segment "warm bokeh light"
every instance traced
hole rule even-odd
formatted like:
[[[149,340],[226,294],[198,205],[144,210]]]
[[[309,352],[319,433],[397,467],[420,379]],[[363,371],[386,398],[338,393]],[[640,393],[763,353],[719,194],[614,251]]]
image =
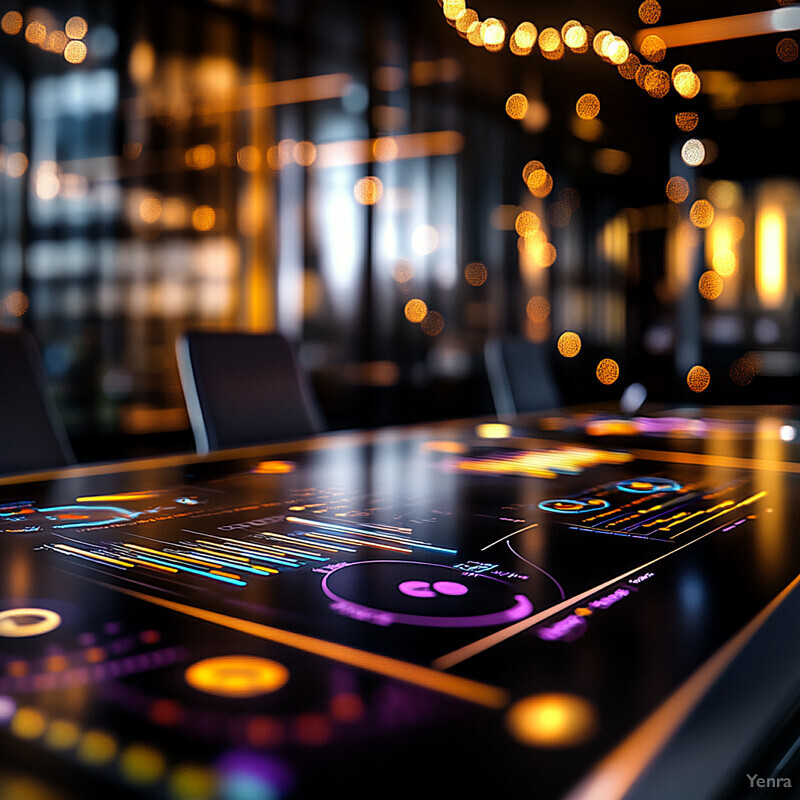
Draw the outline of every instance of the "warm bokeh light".
[[[3,32],[9,35],[15,35],[19,34],[23,26],[23,16],[17,11],[9,11],[4,14],[0,23],[0,27],[2,27]]]
[[[44,45],[44,48],[51,52],[58,54],[63,54],[69,42],[67,35],[63,31],[57,30],[48,34],[47,38]]]
[[[205,659],[194,664],[187,669],[184,676],[187,683],[196,690],[223,697],[234,698],[251,698],[276,691],[284,686],[289,679],[289,671],[281,664],[272,660],[253,656],[241,655],[228,655]]]
[[[68,43],[64,49],[63,54],[64,59],[69,63],[74,64],[81,64],[86,58],[88,53],[86,45],[81,40],[73,40]]]
[[[553,53],[557,52],[562,43],[561,37],[558,30],[552,27],[548,27],[541,31],[538,39],[540,50],[545,53]]]
[[[613,37],[613,33],[608,30],[602,30],[597,32],[592,41],[592,48],[598,56],[603,57],[603,48],[606,41],[609,37]]]
[[[610,148],[601,148],[596,151],[593,161],[595,168],[600,172],[611,175],[619,175],[624,173],[630,168],[631,162],[631,156],[626,152]]]
[[[540,221],[538,217],[535,213],[528,211],[522,211],[517,215],[514,226],[516,231],[519,236],[527,236],[540,229]]]
[[[717,180],[712,183],[708,190],[708,197],[715,207],[726,210],[732,209],[740,203],[742,194],[740,184],[725,180]]]
[[[439,235],[437,229],[431,225],[423,224],[416,227],[413,232],[411,242],[413,251],[419,255],[427,255],[437,250],[439,246]]]
[[[694,392],[699,393],[707,389],[710,383],[710,374],[707,369],[699,365],[694,365],[689,371],[686,379],[688,387]]]
[[[79,16],[73,16],[65,23],[65,34],[71,39],[83,39],[89,29],[85,19]]]
[[[618,363],[614,359],[607,358],[601,360],[598,364],[596,370],[597,379],[604,385],[611,385],[618,379],[620,372]]]
[[[683,71],[674,75],[673,82],[675,89],[680,96],[686,99],[691,99],[697,96],[701,88],[701,81],[698,75],[691,71]]]
[[[550,304],[547,299],[542,296],[532,296],[526,304],[526,315],[533,323],[541,323],[549,318],[551,310]]]
[[[663,39],[659,35],[652,34],[645,37],[641,42],[640,51],[643,56],[652,62],[659,62],[665,59],[666,53],[666,45]]]
[[[505,41],[506,31],[505,24],[500,20],[489,16],[481,25],[480,32],[481,39],[483,44],[486,49],[495,50],[501,49]]]
[[[675,115],[675,122],[677,127],[684,132],[688,132],[694,130],[697,126],[699,122],[699,115],[695,112],[680,112]]]
[[[761,358],[755,353],[748,353],[733,362],[729,372],[731,380],[738,386],[747,386],[752,382],[760,370],[761,366]]]
[[[465,8],[462,12],[458,14],[455,21],[457,30],[461,36],[465,36],[472,25],[476,23],[479,25],[479,17],[477,13],[474,9]],[[412,83],[414,83],[416,78],[425,77],[420,74],[426,70],[421,70],[417,67],[415,75],[414,65],[412,65]],[[415,85],[427,85],[434,80],[424,80],[421,82],[417,81]],[[433,62],[416,62],[416,64],[423,63],[429,64]]]
[[[162,211],[162,205],[160,199],[153,197],[147,197],[142,200],[139,205],[139,216],[145,223],[152,224],[156,222],[160,218]]]
[[[27,296],[23,291],[15,290],[10,292],[3,298],[2,307],[7,314],[14,317],[20,317],[25,314],[29,307],[29,300]]]
[[[618,71],[621,76],[627,80],[631,80],[635,79],[637,72],[641,66],[640,60],[636,55],[631,53],[625,61],[618,66]]]
[[[527,184],[530,176],[534,171],[539,170],[545,170],[544,164],[536,159],[531,161],[527,162],[523,169],[522,173],[523,181]]]
[[[164,756],[157,750],[150,746],[142,744],[134,744],[127,747],[121,752],[119,760],[119,770],[123,777],[130,783],[147,786],[156,782],[162,777],[166,769],[166,762]]]
[[[543,170],[534,170],[528,177],[527,184],[530,191],[537,197],[542,198],[548,196],[553,187],[553,178],[547,171]]]
[[[315,162],[317,155],[317,148],[311,141],[300,141],[293,147],[293,157],[295,162],[299,165],[305,167],[309,167]]]
[[[429,311],[420,324],[424,334],[432,337],[438,335],[444,329],[444,319],[441,313],[437,311]]]
[[[8,156],[5,167],[6,174],[10,177],[15,178],[21,177],[27,171],[29,164],[28,156],[21,152],[17,152]]]
[[[192,226],[199,231],[209,231],[214,227],[216,220],[216,212],[211,206],[205,205],[200,205],[192,212]]]
[[[605,43],[604,51],[607,58],[615,65],[620,66],[626,62],[630,55],[630,49],[628,43],[620,37],[613,37],[610,42]]]
[[[756,287],[760,302],[765,308],[779,308],[785,300],[787,274],[786,276],[787,223],[784,209],[778,205],[759,208],[756,215]]]
[[[580,23],[570,26],[563,34],[563,39],[565,44],[574,52],[585,52],[588,47],[588,35],[586,29]]]
[[[254,146],[250,145],[239,149],[236,156],[239,167],[248,172],[253,172],[261,168],[262,164],[262,155],[260,150]]]
[[[216,152],[213,146],[209,144],[200,144],[187,150],[185,154],[185,162],[187,167],[196,170],[203,170],[212,167],[216,162]]]
[[[465,278],[468,284],[475,287],[483,285],[486,281],[488,277],[488,272],[486,266],[479,262],[474,262],[467,265],[464,272]]]
[[[466,34],[467,41],[474,46],[479,47],[483,46],[483,42],[481,33],[482,29],[482,24],[480,20],[476,18],[476,20],[470,24]]]
[[[85,732],[79,741],[76,753],[79,760],[92,766],[99,766],[109,763],[116,755],[118,748],[116,739],[104,731],[92,729]]]
[[[589,701],[575,695],[565,694],[541,694],[530,696],[516,702],[510,709],[506,717],[506,724],[512,737],[524,745],[547,748],[559,748],[574,747],[584,743],[593,737],[598,727],[597,711]]]
[[[373,155],[376,161],[381,162],[388,162],[397,158],[399,152],[399,148],[396,139],[392,137],[379,137],[374,140],[372,144]]]
[[[571,118],[570,123],[570,129],[575,136],[587,142],[596,142],[602,137],[604,130],[603,124],[599,119],[583,120],[576,116]]]
[[[660,99],[666,96],[670,89],[670,82],[669,75],[666,71],[660,70],[654,70],[647,75],[645,79],[645,89],[651,97]]]
[[[523,22],[518,25],[513,34],[516,47],[521,50],[529,52],[535,44],[537,39],[538,33],[536,26],[529,22]]]
[[[383,185],[379,178],[373,176],[370,176],[359,179],[354,186],[354,195],[357,202],[363,205],[373,205],[379,201],[383,194]]]
[[[10,728],[11,732],[18,738],[25,740],[30,740],[38,738],[45,732],[46,726],[46,720],[43,714],[35,708],[23,707],[18,709],[11,721]]]
[[[47,33],[46,27],[40,21],[33,21],[26,27],[25,34],[25,39],[30,43],[40,45],[45,41]]]
[[[414,267],[411,261],[406,259],[401,259],[396,262],[392,269],[392,278],[398,283],[406,283],[414,277],[415,273]]]
[[[712,260],[713,269],[719,274],[724,277],[730,277],[735,273],[737,265],[736,255],[730,250],[719,250],[714,253]]]
[[[719,274],[712,270],[702,273],[698,282],[698,292],[704,299],[711,300],[717,299],[722,293],[724,286],[723,281]]]
[[[639,6],[638,13],[640,19],[643,23],[651,25],[657,23],[661,16],[661,7],[657,0],[644,0],[644,2]]]
[[[420,323],[424,320],[428,313],[428,309],[427,305],[422,299],[415,298],[408,301],[405,305],[404,310],[404,314],[407,320],[413,323]]]
[[[787,63],[794,62],[798,57],[798,44],[795,39],[788,37],[780,40],[776,47],[776,53],[778,57],[782,62]]]
[[[557,348],[560,354],[567,358],[571,358],[577,356],[581,349],[582,343],[580,336],[574,332],[568,331],[561,334],[557,342]]]
[[[698,166],[703,163],[706,155],[706,150],[704,144],[699,140],[694,138],[686,141],[681,149],[681,159],[689,166]]]
[[[600,102],[596,95],[590,93],[586,93],[579,98],[576,104],[576,112],[579,117],[584,120],[593,119],[600,113]]]
[[[653,72],[655,68],[648,64],[642,64],[637,70],[635,76],[635,80],[638,86],[643,90],[645,90],[645,81],[649,74]]]
[[[709,227],[713,222],[715,214],[715,210],[713,206],[708,200],[701,199],[694,202],[690,210],[689,216],[690,220],[696,227],[704,229]]]
[[[501,423],[484,423],[476,426],[476,435],[481,438],[494,439],[509,438],[512,434],[512,429],[509,425]]]
[[[528,99],[524,94],[518,93],[514,93],[507,99],[505,107],[506,112],[509,117],[516,120],[520,120],[524,118],[528,109]]]
[[[689,192],[689,185],[685,178],[678,176],[674,176],[669,179],[666,186],[666,197],[672,202],[678,204],[683,202],[688,198]]]

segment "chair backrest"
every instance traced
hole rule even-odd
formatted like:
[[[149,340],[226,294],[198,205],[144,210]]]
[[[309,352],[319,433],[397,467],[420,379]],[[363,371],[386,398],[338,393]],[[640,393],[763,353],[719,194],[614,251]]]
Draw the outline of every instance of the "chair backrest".
[[[179,337],[176,347],[181,381],[198,452],[203,452],[305,437],[321,432],[323,426],[304,375],[299,370],[290,344],[281,334],[193,331]]]
[[[36,345],[32,337],[25,331],[0,329],[0,373],[3,377],[0,392],[0,474],[24,473],[68,466],[75,461],[67,436],[58,418],[47,391],[46,380]]]
[[[560,405],[560,394],[547,358],[547,353],[542,346],[522,339],[506,338],[488,340],[485,346],[485,362],[497,416],[504,416],[552,409]]]

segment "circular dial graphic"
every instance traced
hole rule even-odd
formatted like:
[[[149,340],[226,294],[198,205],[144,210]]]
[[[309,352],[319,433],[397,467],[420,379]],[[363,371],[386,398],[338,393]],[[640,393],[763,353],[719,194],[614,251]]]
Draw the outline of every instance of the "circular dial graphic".
[[[676,481],[664,478],[648,477],[625,480],[617,484],[616,488],[622,491],[639,494],[648,494],[667,491],[679,491],[682,487]]]
[[[597,498],[593,498],[586,500],[570,498],[562,499],[549,499],[538,504],[539,509],[556,513],[567,514],[582,514],[607,508],[611,505],[605,500]]]
[[[378,560],[346,564],[326,574],[320,587],[332,603],[331,607],[341,615],[381,625],[400,624],[431,627],[459,628],[498,625],[519,620],[533,613],[533,605],[526,595],[517,593],[514,587],[506,581],[484,574],[464,575],[459,569],[444,565],[394,560]]]

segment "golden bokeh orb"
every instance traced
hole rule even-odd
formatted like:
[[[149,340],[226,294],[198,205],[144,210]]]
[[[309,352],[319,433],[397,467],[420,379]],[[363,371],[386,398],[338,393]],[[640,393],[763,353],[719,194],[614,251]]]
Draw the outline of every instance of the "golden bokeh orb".
[[[213,229],[216,222],[216,212],[211,206],[205,205],[201,205],[194,209],[192,216],[192,224],[195,230],[203,232]]]
[[[312,165],[316,159],[317,155],[317,150],[315,145],[309,141],[300,141],[293,147],[293,156],[296,163],[301,166],[308,167]],[[385,160],[378,158],[376,153],[376,160]]]
[[[421,323],[425,318],[428,313],[428,308],[426,303],[417,297],[408,301],[405,305],[404,310],[404,314],[407,320],[413,323]]]
[[[645,90],[645,82],[649,74],[653,72],[655,68],[648,64],[641,64],[637,70],[635,76],[635,80],[638,86],[643,90]]]
[[[491,17],[481,23],[480,34],[483,45],[488,49],[501,48],[505,40],[506,32],[505,24],[501,20]]]
[[[598,727],[598,719],[595,707],[588,701],[576,695],[554,693],[533,695],[517,701],[509,710],[506,717],[506,725],[512,737],[524,745],[543,748],[562,748],[573,747],[585,743],[593,737]]]
[[[674,203],[679,204],[683,202],[688,198],[689,192],[689,185],[687,180],[679,176],[673,176],[668,181],[666,187],[666,195],[669,200]]]
[[[550,304],[546,298],[542,296],[532,296],[526,304],[526,315],[533,323],[541,323],[549,318],[551,310]]]
[[[695,393],[699,393],[707,389],[710,383],[710,373],[705,367],[698,365],[694,365],[689,371],[686,379],[688,387]]]
[[[645,89],[650,96],[659,99],[665,97],[668,93],[670,89],[670,82],[669,75],[666,71],[660,70],[654,70],[647,75],[645,79]]]
[[[486,281],[488,277],[488,272],[486,266],[479,262],[474,262],[467,265],[464,272],[465,278],[468,284],[475,287],[483,285]]]
[[[604,385],[611,385],[619,378],[620,370],[618,363],[613,359],[605,358],[598,363],[596,370],[597,379]]]
[[[722,293],[724,286],[723,280],[717,272],[710,270],[702,274],[698,282],[698,292],[704,299],[711,300],[717,299]]]
[[[640,59],[635,54],[630,53],[625,61],[618,66],[618,71],[621,76],[627,80],[634,80],[637,72],[641,65]]]
[[[651,34],[644,38],[641,43],[640,50],[641,54],[651,62],[659,62],[665,59],[666,53],[666,45],[663,39],[659,35]]]
[[[723,277],[728,277],[733,275],[736,271],[737,265],[736,255],[731,250],[726,249],[714,252],[712,263],[714,270]]]
[[[683,71],[673,75],[673,82],[675,89],[680,96],[686,99],[691,99],[697,96],[701,88],[701,81],[698,75],[691,71]]]
[[[540,49],[545,53],[554,53],[561,47],[562,43],[561,37],[559,31],[551,26],[541,31],[538,40]]]
[[[588,35],[586,29],[579,23],[569,27],[563,34],[564,43],[573,51],[583,51],[587,48],[588,42]]]
[[[571,358],[577,356],[581,349],[582,342],[580,337],[576,332],[568,331],[561,334],[557,342],[557,348],[560,354],[567,358]]]
[[[680,112],[675,115],[675,122],[677,127],[684,132],[688,132],[694,130],[697,126],[699,122],[699,115],[695,112]]]
[[[600,113],[600,102],[597,96],[591,93],[586,93],[579,98],[576,104],[576,112],[579,117],[584,120],[593,119]]]
[[[530,160],[523,168],[522,175],[523,181],[527,184],[529,178],[531,173],[536,170],[544,170],[545,168],[543,163],[537,160]]]
[[[88,26],[85,19],[79,16],[73,16],[65,23],[65,34],[71,39],[82,39],[86,34],[88,30]]]
[[[706,150],[704,144],[696,138],[692,138],[685,142],[681,149],[681,159],[689,166],[698,166],[703,163],[706,155]]]
[[[522,50],[530,51],[535,44],[538,34],[537,28],[531,22],[521,22],[515,30],[513,35],[516,46]]]
[[[788,63],[794,62],[798,57],[798,44],[795,39],[788,37],[779,41],[776,47],[776,53],[781,62]]]
[[[86,45],[81,40],[71,40],[66,46],[63,52],[63,57],[68,63],[75,64],[81,64],[86,58],[88,53]]]
[[[689,217],[691,222],[697,227],[703,229],[708,228],[713,222],[715,214],[714,206],[707,200],[702,199],[697,201],[691,206]]]
[[[204,659],[191,665],[184,674],[186,682],[193,688],[199,691],[224,697],[239,698],[251,698],[276,691],[284,686],[289,680],[289,670],[280,663],[260,657],[243,655],[228,655]]]
[[[515,230],[519,236],[528,236],[540,229],[541,224],[539,218],[535,213],[528,211],[522,211],[517,216],[515,222]]]
[[[638,12],[640,20],[644,23],[651,25],[657,23],[661,16],[661,6],[657,0],[645,0],[639,7]]]
[[[511,118],[517,120],[522,120],[526,115],[528,108],[528,99],[523,93],[515,93],[508,97],[505,106],[506,113]]]
[[[368,176],[358,180],[354,187],[354,196],[357,202],[363,205],[373,205],[379,201],[383,194],[383,185],[379,178],[372,176]]]
[[[4,14],[0,23],[0,27],[2,27],[3,32],[9,35],[15,35],[19,34],[23,26],[23,18],[21,13],[17,11],[9,11]]]

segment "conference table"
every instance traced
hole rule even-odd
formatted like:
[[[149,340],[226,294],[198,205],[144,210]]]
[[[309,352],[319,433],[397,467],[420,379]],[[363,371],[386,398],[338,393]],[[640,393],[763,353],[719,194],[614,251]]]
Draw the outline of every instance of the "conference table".
[[[800,573],[800,425],[797,408],[644,408],[636,417],[574,409],[510,420],[462,420],[326,436],[241,450],[87,466],[0,480],[0,797],[21,800],[100,797],[182,800],[272,800],[285,797],[401,797],[662,798],[744,797],[773,786],[778,797],[792,779],[792,754],[769,763],[769,747],[789,730],[800,691],[797,577]]]

